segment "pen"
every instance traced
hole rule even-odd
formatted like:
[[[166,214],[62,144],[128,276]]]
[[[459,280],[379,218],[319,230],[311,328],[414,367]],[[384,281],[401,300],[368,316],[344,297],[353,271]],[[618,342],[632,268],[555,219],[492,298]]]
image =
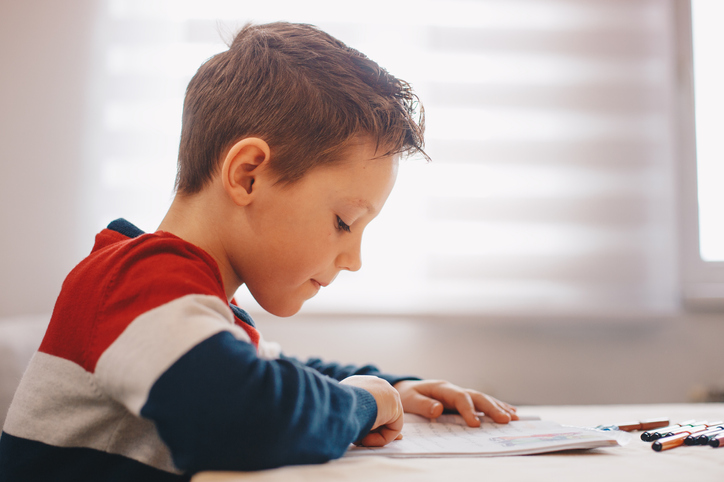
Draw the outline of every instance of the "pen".
[[[711,438],[710,437],[709,444],[710,446],[715,448],[724,446],[724,433],[721,434],[717,435],[716,435]]]
[[[640,422],[640,426],[638,430],[642,430],[646,431],[665,427],[665,426],[669,425],[669,418],[657,418],[653,419],[644,420]]]
[[[653,442],[652,447],[653,451],[661,451],[673,448],[684,444],[684,440],[690,435],[697,432],[703,431],[707,429],[707,425],[699,425],[688,427],[688,431],[683,431],[674,435],[663,437]]]
[[[695,422],[688,426],[684,426],[672,430],[667,433],[663,434],[660,438],[666,437],[674,435],[681,433],[687,432],[691,433],[690,428],[693,427],[697,427],[704,426],[706,430],[710,427],[718,425],[722,423],[721,421],[711,422],[703,421]]]
[[[704,445],[708,444],[711,436],[719,434],[724,429],[724,425],[720,425],[715,427],[710,427],[705,431],[701,433],[693,434],[685,440],[685,445]],[[689,439],[693,439],[690,441]]]
[[[657,439],[662,437],[661,433],[667,433],[671,430],[677,428],[695,423],[695,420],[689,420],[677,424],[673,424],[663,428],[656,430],[651,430],[641,433],[641,440],[646,441],[653,441]]]
[[[669,425],[669,418],[658,418],[656,419],[651,419],[639,421],[634,421],[616,424],[609,427],[617,427],[614,429],[627,432],[637,430],[642,430],[647,431],[660,428],[665,427]]]

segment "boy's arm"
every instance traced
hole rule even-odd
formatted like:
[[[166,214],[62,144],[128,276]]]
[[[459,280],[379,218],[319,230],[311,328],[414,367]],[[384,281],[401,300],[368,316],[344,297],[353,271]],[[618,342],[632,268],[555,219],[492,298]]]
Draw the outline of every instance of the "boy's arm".
[[[296,358],[287,356],[282,353],[281,359],[287,360],[300,366],[305,366],[313,369],[327,376],[339,381],[354,375],[367,375],[376,376],[385,380],[393,386],[401,381],[408,380],[420,380],[420,378],[413,376],[402,376],[383,373],[374,365],[367,365],[359,367],[354,365],[342,365],[338,363],[326,363],[318,358],[311,358],[303,362]]]
[[[370,393],[358,387],[341,385],[285,360],[264,360],[257,357],[254,345],[235,339],[229,332],[221,332],[200,343],[174,363],[154,384],[140,415],[153,420],[161,437],[170,449],[175,463],[179,468],[192,472],[203,470],[254,470],[293,464],[319,463],[342,456],[350,443],[361,438],[372,428],[377,412],[375,401]]]
[[[125,406],[131,413],[152,420],[159,435],[169,449],[175,465],[186,472],[192,473],[203,470],[254,470],[293,464],[320,463],[343,455],[350,443],[363,439],[376,425],[382,432],[391,420],[379,420],[378,403],[370,391],[351,384],[341,384],[311,369],[286,360],[271,360],[260,358],[244,331],[231,323],[231,313],[223,301],[213,296],[189,295],[165,304],[136,318],[100,357],[94,373],[100,389]],[[388,392],[397,394],[390,386]]]
[[[359,367],[351,365],[341,365],[334,363],[325,363],[317,358],[310,358],[304,365],[311,367],[324,374],[339,380],[351,375],[370,375],[377,376],[386,380],[397,389],[400,394],[403,407],[405,412],[414,413],[430,418],[436,418],[442,414],[445,409],[458,411],[470,426],[480,426],[480,421],[476,413],[483,412],[499,423],[506,423],[512,420],[517,420],[516,408],[491,396],[469,389],[465,389],[446,381],[440,380],[422,380],[416,377],[408,376],[399,376],[380,373],[377,367],[370,365]],[[281,355],[286,359],[298,364],[302,364],[299,360]]]

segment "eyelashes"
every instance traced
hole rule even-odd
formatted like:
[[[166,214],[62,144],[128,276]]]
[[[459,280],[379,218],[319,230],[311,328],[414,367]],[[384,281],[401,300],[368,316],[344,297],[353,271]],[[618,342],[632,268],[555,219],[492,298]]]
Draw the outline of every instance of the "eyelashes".
[[[337,229],[347,232],[351,232],[350,226],[345,223],[339,216],[336,217],[337,221]]]

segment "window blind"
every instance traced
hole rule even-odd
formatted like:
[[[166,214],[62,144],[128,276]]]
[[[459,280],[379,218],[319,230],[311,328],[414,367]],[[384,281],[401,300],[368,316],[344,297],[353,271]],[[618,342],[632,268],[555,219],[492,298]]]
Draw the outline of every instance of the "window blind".
[[[171,200],[184,88],[197,68],[208,57],[226,48],[222,41],[245,23],[284,20],[314,24],[370,56],[393,74],[410,82],[424,103],[427,116],[427,148],[432,164],[415,158],[402,161],[397,184],[383,212],[366,230],[362,248],[363,268],[358,273],[345,273],[302,308],[305,313],[482,316],[506,314],[533,317],[670,313],[677,308],[673,116],[674,51],[673,0],[565,0],[298,2],[107,0],[101,9],[98,32],[98,64],[88,165],[89,187],[87,208],[94,230],[122,215],[146,230],[155,230]],[[253,312],[259,309],[243,287],[237,294],[238,303]]]

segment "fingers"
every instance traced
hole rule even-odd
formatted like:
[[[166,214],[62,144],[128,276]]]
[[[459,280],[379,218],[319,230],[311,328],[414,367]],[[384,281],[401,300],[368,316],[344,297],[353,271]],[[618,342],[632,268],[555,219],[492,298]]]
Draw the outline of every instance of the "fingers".
[[[429,418],[437,418],[443,413],[444,407],[442,403],[434,399],[416,392],[407,395],[403,401],[403,405],[406,411],[410,413],[414,413]]]
[[[480,420],[476,413],[475,405],[470,394],[465,391],[463,391],[455,397],[455,405],[454,407],[463,418],[469,427],[476,427],[480,426]]]
[[[470,395],[477,410],[481,411],[490,417],[497,423],[507,423],[513,420],[518,420],[517,409],[514,407],[504,402],[499,401],[493,397],[474,391],[470,391]]]
[[[381,447],[385,445],[394,439],[394,437],[390,437],[388,431],[383,428],[378,428],[377,430],[369,433],[359,442],[360,445],[368,447]]]
[[[431,418],[435,418],[442,414],[444,408],[456,410],[464,419],[467,425],[474,427],[481,425],[477,412],[482,412],[498,423],[507,423],[513,420],[518,420],[515,407],[477,391],[463,388],[442,380],[425,380],[423,381],[402,381],[395,385],[400,393],[405,411],[414,413]]]
[[[504,402],[502,402],[498,400],[498,403],[500,403],[502,407],[506,410],[511,417],[511,420],[519,420],[519,418],[517,414],[517,407],[508,404]]]
[[[468,392],[468,391],[450,383],[441,381],[431,381],[430,383],[419,385],[417,390],[429,401],[425,402],[425,406],[430,407],[434,404],[436,400],[440,403],[439,407],[435,405],[435,417],[441,415],[444,408],[455,409],[464,419],[467,424],[472,427],[476,427],[480,425],[480,421],[477,415],[474,403]],[[426,416],[430,415],[420,413]],[[405,408],[409,410],[407,406]]]
[[[419,390],[427,395],[443,402],[445,408],[453,408],[462,416],[468,426],[475,427],[480,426],[480,420],[476,412],[482,412],[491,418],[497,423],[507,423],[513,420],[517,420],[516,408],[495,398],[473,390],[461,388],[455,385],[446,382],[433,384],[429,387],[429,391]]]
[[[396,387],[401,394],[402,403],[405,411],[418,414],[430,418],[436,418],[440,416],[445,408],[457,410],[465,420],[468,425],[475,427],[480,426],[480,421],[475,412],[475,406],[469,394],[461,388],[448,382],[437,380],[399,382]]]
[[[375,376],[360,376],[358,375],[349,377],[341,381],[340,384],[356,386],[366,390],[374,397],[377,407],[377,416],[372,428],[372,432],[376,432],[379,427],[386,426],[389,428],[397,428],[398,434],[402,427],[402,416],[404,408],[401,402],[401,394],[385,380]],[[392,440],[386,438],[384,444]],[[395,423],[399,422],[399,427]]]
[[[394,440],[399,440],[403,438],[401,432],[403,425],[403,417],[401,414],[397,419],[390,423],[379,427],[368,434],[358,443],[361,445],[371,447],[380,447],[385,445]]]

